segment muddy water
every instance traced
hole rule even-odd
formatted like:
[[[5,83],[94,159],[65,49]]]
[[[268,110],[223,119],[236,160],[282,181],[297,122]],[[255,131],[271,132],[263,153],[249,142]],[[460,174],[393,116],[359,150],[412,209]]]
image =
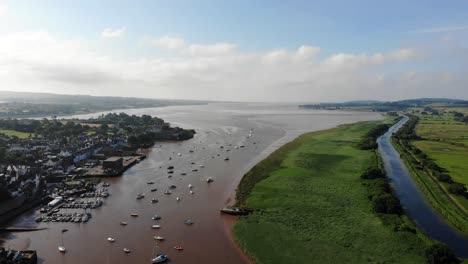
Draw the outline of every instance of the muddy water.
[[[236,247],[226,231],[226,225],[218,210],[230,201],[235,189],[243,174],[260,160],[285,143],[305,132],[330,128],[340,124],[382,118],[379,114],[372,113],[304,110],[291,105],[253,104],[211,104],[199,106],[180,106],[160,108],[125,110],[129,114],[147,114],[159,116],[167,121],[185,128],[197,129],[196,137],[188,141],[156,144],[147,159],[130,169],[121,177],[105,180],[111,183],[110,190],[111,196],[105,200],[105,206],[92,211],[94,217],[87,224],[65,223],[42,223],[38,225],[34,222],[35,212],[28,213],[17,219],[11,226],[32,226],[47,227],[47,230],[27,233],[18,233],[4,237],[5,246],[18,249],[36,249],[40,258],[40,263],[66,263],[70,264],[87,263],[149,263],[153,252],[163,252],[169,255],[172,263],[245,263],[246,259]],[[172,183],[178,187],[169,195],[162,194]],[[59,253],[57,249],[62,240],[68,252],[64,254]],[[175,166],[173,177],[168,179],[167,166]],[[167,240],[156,243],[152,237],[156,235],[164,236]],[[146,199],[135,200],[136,195],[142,192],[146,193]],[[150,218],[155,214],[161,215],[162,219],[156,222]],[[191,227],[183,224],[186,219],[192,219],[194,223]],[[161,225],[161,230],[152,230],[150,226],[157,223]],[[185,249],[179,252],[172,248],[176,245],[180,245]],[[188,184],[193,184],[194,195],[189,193]],[[121,250],[125,247],[131,249],[131,253],[127,255]],[[205,178],[212,177],[215,181],[207,185]],[[115,243],[106,242],[108,236],[116,239]],[[155,204],[150,203],[150,198],[156,198],[160,201]],[[120,221],[128,221],[128,226],[120,226]],[[139,213],[139,217],[130,217],[132,212]],[[62,235],[60,231],[65,228],[70,230]],[[254,130],[252,136],[248,137],[250,129]],[[155,185],[148,185],[147,181],[154,181]],[[149,192],[153,188],[157,188],[157,192]],[[95,116],[95,115],[80,116],[80,118]],[[244,148],[234,148],[243,144]]]

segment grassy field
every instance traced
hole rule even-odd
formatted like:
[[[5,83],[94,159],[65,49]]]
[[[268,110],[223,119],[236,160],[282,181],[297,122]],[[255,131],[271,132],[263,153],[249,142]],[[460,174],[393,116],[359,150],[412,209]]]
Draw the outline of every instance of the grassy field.
[[[4,130],[0,129],[0,134],[4,134],[10,136],[17,136],[19,138],[27,138],[31,135],[32,136],[34,136],[34,133],[30,134],[31,133],[26,133],[13,130]]]
[[[447,173],[451,176],[454,181],[468,185],[468,163],[466,162],[468,155],[468,124],[464,124],[455,120],[453,116],[449,113],[441,111],[442,115],[419,115],[420,121],[416,127],[416,133],[423,139],[412,142],[412,144],[423,152],[439,166],[447,170]],[[468,207],[468,199],[458,195],[451,194],[447,191],[448,185],[444,183],[439,183],[444,193],[440,192],[441,195],[447,195],[460,207],[463,212],[460,212],[462,218],[467,219]],[[457,108],[456,111],[465,113],[468,112],[468,108]],[[463,226],[463,230],[468,230],[468,222]]]
[[[424,115],[417,111],[412,113],[419,117],[419,121],[416,127],[416,134],[422,139],[412,141],[411,144],[427,155],[427,157],[440,167],[446,170],[445,174],[449,175],[457,183],[468,184],[468,165],[466,161],[468,156],[468,125],[461,122],[456,119],[451,111],[455,111],[464,113],[468,112],[468,108],[448,108],[438,107],[439,115],[428,114]],[[460,195],[456,195],[449,192],[450,183],[439,181],[433,171],[423,166],[419,165],[422,159],[417,155],[408,150],[396,140],[395,144],[413,177],[420,187],[421,191],[425,194],[428,200],[447,221],[463,233],[468,234],[468,199]]]
[[[334,129],[306,134],[281,148],[256,166],[244,178],[238,190],[238,203],[256,209],[255,213],[241,219],[234,227],[234,235],[239,244],[259,263],[424,263],[423,253],[426,244],[420,237],[409,232],[396,232],[372,211],[372,206],[367,197],[368,191],[359,176],[370,166],[378,163],[374,152],[356,149],[356,144],[367,131],[379,122],[368,122],[338,127]]]

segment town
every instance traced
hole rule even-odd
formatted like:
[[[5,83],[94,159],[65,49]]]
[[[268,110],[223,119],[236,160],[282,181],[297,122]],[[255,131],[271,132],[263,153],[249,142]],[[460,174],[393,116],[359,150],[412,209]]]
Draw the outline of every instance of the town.
[[[103,205],[103,199],[110,195],[107,190],[108,183],[100,182],[103,177],[119,176],[126,170],[146,157],[147,150],[157,141],[170,140],[176,141],[190,139],[196,131],[173,127],[159,118],[147,115],[139,116],[131,116],[124,113],[103,115],[97,118],[84,120],[67,120],[54,117],[40,120],[26,119],[8,119],[0,120],[0,225],[4,225],[20,214],[34,208],[40,208],[41,215],[35,221],[56,221],[87,222],[91,217],[90,210]],[[86,211],[64,214],[60,212],[60,208],[75,208]]]

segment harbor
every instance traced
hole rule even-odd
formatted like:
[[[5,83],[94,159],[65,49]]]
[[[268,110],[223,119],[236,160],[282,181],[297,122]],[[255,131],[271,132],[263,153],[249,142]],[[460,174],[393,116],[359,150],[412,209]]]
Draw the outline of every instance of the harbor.
[[[329,128],[340,124],[380,118],[380,114],[343,112],[313,111],[273,106],[222,105],[229,111],[220,112],[217,105],[201,106],[181,106],[150,110],[146,109],[134,110],[131,114],[147,113],[157,115],[174,124],[194,129],[198,132],[193,139],[182,142],[162,142],[155,145],[148,154],[146,159],[125,171],[121,177],[106,178],[108,197],[86,196],[63,202],[58,212],[52,213],[58,218],[66,219],[75,213],[84,214],[86,209],[93,217],[86,223],[63,221],[35,222],[41,216],[40,207],[37,211],[25,213],[10,225],[45,228],[41,231],[6,234],[2,236],[5,246],[20,249],[35,249],[44,263],[147,263],[158,254],[166,254],[172,263],[244,263],[248,261],[230,238],[229,227],[225,223],[225,216],[220,213],[221,209],[232,203],[236,187],[245,172],[278,147],[304,132]],[[87,201],[94,202],[98,199],[103,200],[103,206],[89,209]],[[61,253],[57,246],[63,246],[67,252]],[[143,198],[136,199],[143,193]],[[291,116],[297,117],[293,122]]]

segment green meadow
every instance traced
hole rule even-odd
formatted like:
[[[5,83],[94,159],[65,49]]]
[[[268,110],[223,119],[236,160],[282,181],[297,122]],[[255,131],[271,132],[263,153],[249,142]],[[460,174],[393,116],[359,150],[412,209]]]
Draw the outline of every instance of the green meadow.
[[[378,162],[375,152],[360,150],[356,146],[364,134],[380,122],[364,122],[351,125],[344,125],[333,129],[305,134],[279,149],[247,173],[239,186],[237,198],[239,205],[255,209],[251,215],[241,218],[234,227],[235,239],[257,263],[424,263],[425,238],[421,235],[416,235],[410,232],[396,231],[373,212],[372,205],[368,198],[368,191],[360,176],[369,166],[375,166]],[[400,221],[408,221],[404,215]]]
[[[454,181],[467,185],[468,183],[468,164],[467,160],[468,154],[468,124],[466,124],[456,121],[452,115],[442,110],[440,115],[419,115],[420,121],[416,127],[416,133],[423,139],[412,142],[412,144],[423,152],[439,166],[445,169]],[[449,185],[445,183],[439,183],[445,195],[447,195],[460,207],[463,212],[460,212],[462,218],[466,218],[468,211],[468,199],[458,195],[454,195],[447,191]],[[468,108],[457,108],[457,112],[468,112]],[[468,228],[465,226],[464,231]]]
[[[19,138],[27,138],[31,135],[32,136],[34,136],[34,133],[29,133],[21,132],[13,130],[4,130],[0,129],[0,134],[4,134],[8,136],[15,136]]]

